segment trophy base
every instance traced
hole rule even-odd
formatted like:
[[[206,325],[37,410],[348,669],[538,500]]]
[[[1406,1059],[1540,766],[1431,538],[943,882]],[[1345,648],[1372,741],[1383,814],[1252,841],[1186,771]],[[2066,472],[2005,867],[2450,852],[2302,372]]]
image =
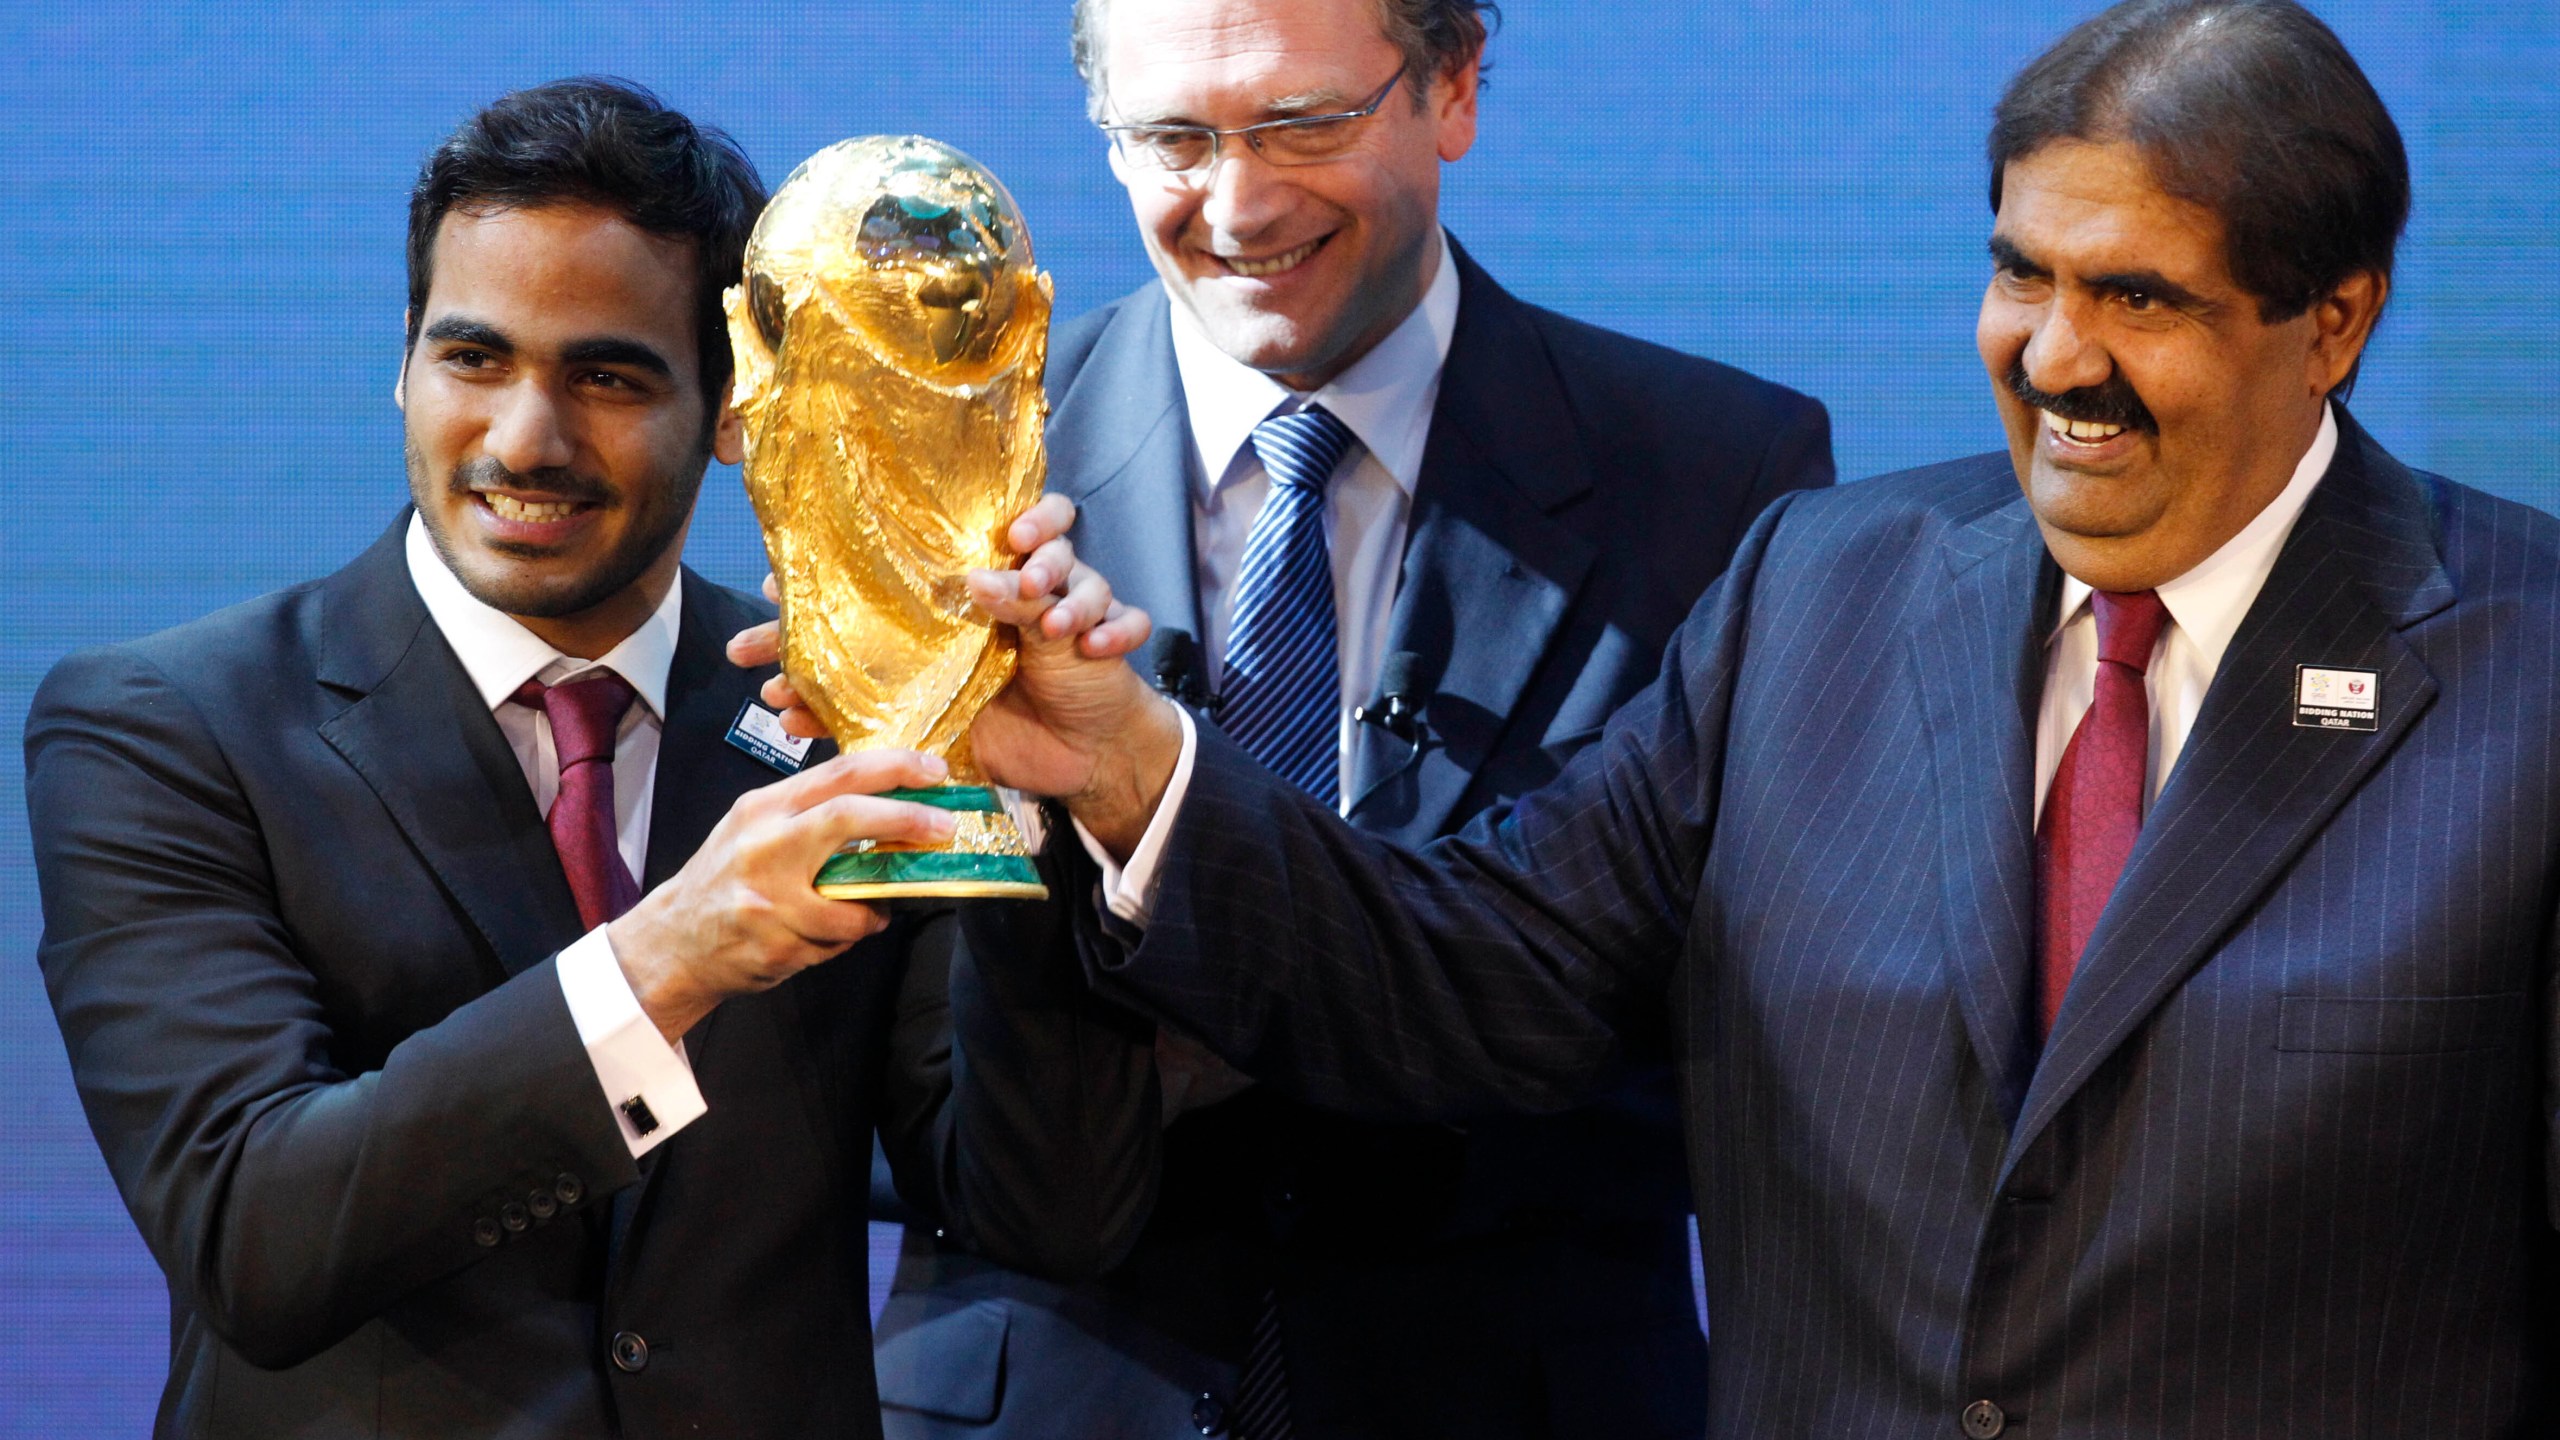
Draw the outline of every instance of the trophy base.
[[[937,849],[852,848],[831,856],[813,880],[817,893],[827,899],[874,901],[916,898],[982,898],[1045,899],[1048,894],[1018,830],[992,791],[982,786],[946,785],[931,788],[891,790],[884,796],[954,811],[960,816],[957,832],[949,847]]]

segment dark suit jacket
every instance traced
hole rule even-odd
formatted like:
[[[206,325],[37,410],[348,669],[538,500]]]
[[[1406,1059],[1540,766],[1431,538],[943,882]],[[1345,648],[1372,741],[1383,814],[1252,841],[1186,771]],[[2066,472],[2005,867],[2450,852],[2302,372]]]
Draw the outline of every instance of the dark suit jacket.
[[[1261,1296],[1278,1289],[1299,1436],[1693,1434],[1703,1405],[1676,1114],[1666,1066],[1566,1116],[1484,1118],[1466,1127],[1363,1123],[1256,1091],[1162,1124],[1151,1029],[1094,1017],[1055,917],[1028,908],[970,907],[948,970],[959,1057],[922,1055],[928,1081],[961,1076],[948,1124],[911,1133],[904,1189],[944,1218],[941,1244],[915,1230],[882,1331],[882,1381],[891,1434],[1190,1434],[1226,1400]],[[1651,674],[1660,647],[1760,510],[1780,494],[1831,480],[1827,419],[1818,403],[1726,367],[1578,323],[1515,300],[1459,252],[1460,309],[1416,492],[1388,649],[1418,654],[1430,691],[1420,752],[1379,727],[1361,728],[1351,817],[1365,832],[1418,844],[1549,778]],[[1171,346],[1168,298],[1153,285],[1059,332],[1052,355],[1051,485],[1079,501],[1079,549],[1162,627],[1201,631],[1191,521],[1198,466]],[[942,1000],[929,957],[909,975],[918,1011]]]
[[[2552,953],[2560,859],[2560,522],[2399,465],[2353,423],[2235,638],[2040,1055],[2031,1042],[2033,721],[2058,578],[2004,456],[1988,456],[1782,501],[1673,643],[1662,676],[1554,786],[1419,856],[1342,826],[1211,738],[1171,841],[1151,925],[1133,955],[1096,941],[1094,963],[1246,1067],[1324,1102],[1392,1096],[1416,1112],[1576,1104],[1641,1031],[1675,1029],[1714,1334],[1711,1435],[1930,1437],[1996,1430],[2014,1436],[2490,1437],[2548,1433],[2553,1418]],[[2371,734],[2295,725],[2297,665],[2375,671],[2380,705]]]
[[[877,1432],[865,1303],[867,1128],[895,970],[860,952],[715,1012],[686,1042],[711,1112],[634,1164],[566,1009],[551,957],[583,927],[518,762],[413,589],[402,556],[404,518],[341,573],[134,643],[70,656],[43,683],[27,727],[28,795],[46,922],[40,958],[85,1108],[128,1207],[170,1282],[173,1356],[157,1430],[167,1436],[869,1435]],[[722,642],[767,611],[688,573],[655,793],[645,886],[671,876],[740,793],[778,778],[722,740],[759,678],[726,663]],[[608,1344],[623,1333],[646,1342],[645,1365],[616,1366]]]

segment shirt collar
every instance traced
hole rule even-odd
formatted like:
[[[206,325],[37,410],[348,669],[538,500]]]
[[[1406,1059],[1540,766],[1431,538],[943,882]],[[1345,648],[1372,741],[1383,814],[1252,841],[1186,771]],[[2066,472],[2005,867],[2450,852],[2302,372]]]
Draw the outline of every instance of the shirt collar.
[[[1321,404],[1341,420],[1409,497],[1418,480],[1439,382],[1454,332],[1460,298],[1455,257],[1443,230],[1437,271],[1421,301],[1392,332],[1330,383],[1312,394],[1299,394],[1219,350],[1186,306],[1175,299],[1171,305],[1173,348],[1193,433],[1203,461],[1204,496],[1223,485],[1256,426],[1271,416]]]
[[[639,627],[604,656],[592,663],[567,657],[511,617],[470,595],[436,550],[419,515],[412,513],[406,535],[405,555],[412,582],[432,618],[465,669],[481,699],[493,712],[527,680],[539,678],[553,685],[592,668],[609,668],[629,683],[650,711],[663,721],[668,678],[680,629],[682,582],[670,585],[667,597]]]
[[[2173,621],[2209,657],[2217,663],[2264,584],[2294,523],[2333,461],[2340,439],[2334,408],[2324,405],[2321,426],[2285,488],[2228,542],[2188,572],[2158,586],[2156,591]],[[2065,573],[2056,632],[2076,618],[2091,596],[2092,586]]]

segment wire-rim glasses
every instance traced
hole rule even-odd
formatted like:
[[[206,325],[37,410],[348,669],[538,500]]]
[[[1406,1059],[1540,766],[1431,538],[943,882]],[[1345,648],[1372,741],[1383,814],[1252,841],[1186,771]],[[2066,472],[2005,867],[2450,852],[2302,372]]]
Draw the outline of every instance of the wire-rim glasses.
[[[1321,163],[1347,154],[1359,137],[1359,123],[1375,114],[1407,73],[1402,66],[1359,108],[1343,112],[1279,119],[1228,129],[1176,124],[1106,124],[1101,126],[1125,161],[1137,167],[1191,177],[1214,166],[1221,155],[1223,138],[1240,137],[1263,160],[1278,167]]]

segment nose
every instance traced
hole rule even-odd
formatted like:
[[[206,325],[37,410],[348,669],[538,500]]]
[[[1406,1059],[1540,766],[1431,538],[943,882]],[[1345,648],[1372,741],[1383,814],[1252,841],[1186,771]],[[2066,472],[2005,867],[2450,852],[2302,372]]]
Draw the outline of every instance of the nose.
[[[543,380],[529,375],[506,388],[483,440],[489,454],[514,473],[525,474],[568,466],[575,457],[575,444],[560,400]]]
[[[1276,169],[1240,136],[1223,139],[1219,153],[1201,184],[1204,191],[1200,216],[1214,231],[1225,236],[1251,238],[1283,213],[1289,186]]]
[[[2065,298],[2044,306],[2021,357],[2027,380],[2038,389],[2054,394],[2104,383],[2115,371],[2114,359],[2083,324],[2075,306]]]

